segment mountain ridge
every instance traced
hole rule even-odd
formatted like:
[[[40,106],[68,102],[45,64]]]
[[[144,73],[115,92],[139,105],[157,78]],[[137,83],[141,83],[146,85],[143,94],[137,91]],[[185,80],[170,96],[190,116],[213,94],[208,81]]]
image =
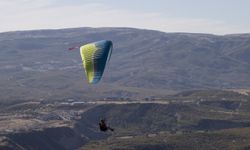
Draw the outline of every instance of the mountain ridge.
[[[15,99],[19,98],[40,99],[52,99],[79,98],[84,97],[83,99],[93,98],[120,97],[136,98],[155,97],[164,97],[173,91],[177,91],[201,89],[225,89],[250,88],[250,70],[250,38],[249,34],[218,35],[190,33],[167,33],[159,31],[130,28],[87,28],[76,28],[53,30],[42,30],[10,32],[0,33],[0,69],[1,75],[0,84],[3,85],[0,89],[2,94],[0,99]],[[109,64],[99,85],[92,86],[88,85],[86,81],[80,57],[78,52],[70,52],[66,50],[70,47],[103,39],[113,40],[114,46],[114,50]]]

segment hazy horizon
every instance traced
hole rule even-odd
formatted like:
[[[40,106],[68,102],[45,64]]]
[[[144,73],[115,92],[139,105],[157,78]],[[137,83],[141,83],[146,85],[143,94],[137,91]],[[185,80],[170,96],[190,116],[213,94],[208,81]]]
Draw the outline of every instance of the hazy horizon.
[[[167,32],[177,32],[200,33],[204,33],[222,35],[227,34],[250,33],[250,29],[249,8],[250,2],[246,0],[241,0],[237,1],[231,0],[222,0],[218,2],[214,0],[208,1],[189,0],[184,2],[179,0],[174,1],[170,0],[158,0],[153,3],[148,0],[141,0],[135,1],[129,0],[125,2],[112,0],[107,1],[101,0],[86,0],[82,1],[78,0],[69,1],[63,0],[15,0],[11,1],[3,0],[0,4],[0,8],[2,12],[0,15],[1,23],[0,28],[0,32],[17,31],[43,29],[56,29],[67,28],[90,27],[125,27],[156,30]]]

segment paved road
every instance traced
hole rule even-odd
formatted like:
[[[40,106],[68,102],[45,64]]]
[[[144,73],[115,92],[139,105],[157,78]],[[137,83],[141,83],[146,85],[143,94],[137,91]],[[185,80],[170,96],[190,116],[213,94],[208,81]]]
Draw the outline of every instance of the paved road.
[[[167,101],[89,101],[87,102],[75,102],[72,104],[80,104],[78,103],[87,104],[169,104],[169,102]]]

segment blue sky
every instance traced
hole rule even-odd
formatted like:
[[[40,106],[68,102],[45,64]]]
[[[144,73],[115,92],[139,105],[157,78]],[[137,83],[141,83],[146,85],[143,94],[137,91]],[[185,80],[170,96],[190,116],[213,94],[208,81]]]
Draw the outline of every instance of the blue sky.
[[[20,30],[45,29],[54,29],[61,28],[82,27],[132,27],[158,30],[166,32],[183,32],[204,33],[221,34],[244,33],[250,33],[250,0],[0,0],[0,6],[1,12],[0,17],[1,21],[0,28],[0,32]]]

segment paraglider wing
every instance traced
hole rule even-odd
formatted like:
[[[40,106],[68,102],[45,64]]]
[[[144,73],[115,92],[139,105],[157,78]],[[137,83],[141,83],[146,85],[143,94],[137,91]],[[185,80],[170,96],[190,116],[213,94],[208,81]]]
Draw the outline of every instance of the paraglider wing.
[[[111,41],[103,40],[104,41],[100,41],[84,45],[80,47],[80,52],[82,59],[83,63],[83,67],[84,67],[87,79],[90,84],[95,84],[99,82],[102,77],[103,73],[105,69],[106,64],[109,60],[111,56],[112,52],[112,49],[113,45]]]

